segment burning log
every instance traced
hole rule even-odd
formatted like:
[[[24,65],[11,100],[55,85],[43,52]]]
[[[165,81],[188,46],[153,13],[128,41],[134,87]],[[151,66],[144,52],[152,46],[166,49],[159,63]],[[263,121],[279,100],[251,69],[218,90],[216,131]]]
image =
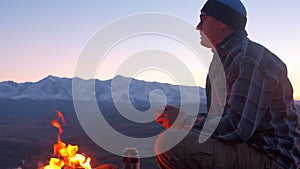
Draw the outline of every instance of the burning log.
[[[57,111],[57,119],[52,121],[52,126],[56,127],[58,130],[57,143],[53,145],[54,153],[54,157],[49,159],[49,164],[45,166],[39,167],[39,169],[92,169],[90,164],[91,160],[91,158],[86,156],[82,154],[77,153],[78,149],[79,149],[77,145],[73,145],[64,143],[61,139],[61,135],[63,132],[63,130],[60,124],[61,121],[64,124],[66,124],[64,117],[61,112]],[[118,167],[114,165],[110,164],[103,164],[93,169],[118,169]]]
[[[61,137],[60,137],[63,132],[63,130],[59,122],[60,121],[65,124],[65,120],[64,117],[61,112],[58,111],[57,114],[58,119],[52,121],[52,125],[58,129],[57,143],[53,145],[55,158],[50,158],[49,165],[43,167],[40,169],[92,169],[91,165],[90,164],[91,158],[86,156],[82,154],[78,154],[77,151],[78,151],[78,147],[77,145],[73,145],[67,144],[62,141],[61,142]]]

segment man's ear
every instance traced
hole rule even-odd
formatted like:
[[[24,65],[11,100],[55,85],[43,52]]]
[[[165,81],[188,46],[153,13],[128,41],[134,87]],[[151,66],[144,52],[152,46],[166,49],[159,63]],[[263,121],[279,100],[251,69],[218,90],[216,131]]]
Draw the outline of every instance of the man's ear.
[[[230,26],[227,25],[220,21],[219,24],[219,26],[221,29],[222,30],[229,28]]]
[[[228,33],[234,32],[234,29],[230,26],[226,24],[225,24],[222,22],[220,22],[220,26],[219,24],[221,31],[222,29],[223,33],[227,32]]]

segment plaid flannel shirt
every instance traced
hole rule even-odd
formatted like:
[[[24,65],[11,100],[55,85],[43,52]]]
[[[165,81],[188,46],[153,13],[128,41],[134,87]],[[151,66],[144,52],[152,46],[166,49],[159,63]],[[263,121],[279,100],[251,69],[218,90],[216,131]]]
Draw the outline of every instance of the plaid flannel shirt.
[[[209,69],[209,75],[206,83],[207,106],[210,111],[218,110],[218,106],[223,105],[223,114],[219,119],[218,124],[211,137],[230,142],[237,143],[246,142],[262,150],[284,167],[290,169],[300,167],[300,130],[299,124],[300,118],[299,113],[297,112],[293,97],[293,90],[290,82],[287,76],[287,70],[285,64],[276,56],[264,47],[248,39],[246,31],[242,31],[233,34],[226,38],[218,47],[215,53]],[[223,104],[215,100],[212,100],[212,90],[222,93],[225,89],[224,86],[218,85],[223,83],[214,83],[215,78],[223,71],[226,79],[226,89],[224,95],[224,100]],[[206,116],[202,122],[195,124],[193,131],[200,133],[205,134],[205,131],[201,131],[205,122],[208,121]],[[216,62],[217,58],[222,62]]]

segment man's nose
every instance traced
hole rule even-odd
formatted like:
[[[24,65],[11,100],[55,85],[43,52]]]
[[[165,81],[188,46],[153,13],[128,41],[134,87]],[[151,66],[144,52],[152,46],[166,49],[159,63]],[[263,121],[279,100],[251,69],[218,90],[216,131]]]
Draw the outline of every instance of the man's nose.
[[[202,25],[200,21],[199,23],[196,27],[196,31],[197,30],[201,31],[202,27]]]

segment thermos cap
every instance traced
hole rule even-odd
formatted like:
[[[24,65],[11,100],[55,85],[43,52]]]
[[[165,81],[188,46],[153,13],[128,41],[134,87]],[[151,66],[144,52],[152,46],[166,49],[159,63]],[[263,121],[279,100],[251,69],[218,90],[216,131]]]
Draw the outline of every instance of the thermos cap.
[[[125,148],[124,153],[123,153],[125,157],[138,158],[139,158],[139,153],[137,149],[135,148]]]

